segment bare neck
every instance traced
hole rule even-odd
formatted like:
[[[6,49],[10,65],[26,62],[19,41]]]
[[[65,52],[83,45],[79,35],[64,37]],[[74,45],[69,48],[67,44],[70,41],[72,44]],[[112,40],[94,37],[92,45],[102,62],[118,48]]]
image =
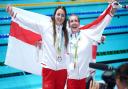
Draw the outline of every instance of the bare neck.
[[[77,29],[72,29],[72,34],[75,34],[79,32],[81,30]]]

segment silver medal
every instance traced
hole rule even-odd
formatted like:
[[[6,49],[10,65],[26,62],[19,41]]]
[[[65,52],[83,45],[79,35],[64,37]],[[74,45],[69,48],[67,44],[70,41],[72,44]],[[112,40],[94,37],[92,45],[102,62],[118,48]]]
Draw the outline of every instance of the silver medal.
[[[57,59],[58,62],[61,62],[62,61],[62,57],[60,56],[58,56]]]

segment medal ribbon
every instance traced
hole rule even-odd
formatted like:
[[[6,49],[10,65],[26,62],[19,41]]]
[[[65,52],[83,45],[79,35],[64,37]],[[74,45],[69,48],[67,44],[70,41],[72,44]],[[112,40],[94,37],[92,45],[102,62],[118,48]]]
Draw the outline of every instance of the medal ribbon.
[[[74,54],[73,53],[74,69],[75,68],[78,61],[78,42],[80,41],[80,35],[79,34],[80,32],[78,32],[77,34],[75,34],[75,40],[73,40],[73,37],[71,36],[71,41],[75,41],[71,43],[73,44],[73,47],[71,49],[73,49],[74,52]],[[72,34],[71,35],[72,35]]]

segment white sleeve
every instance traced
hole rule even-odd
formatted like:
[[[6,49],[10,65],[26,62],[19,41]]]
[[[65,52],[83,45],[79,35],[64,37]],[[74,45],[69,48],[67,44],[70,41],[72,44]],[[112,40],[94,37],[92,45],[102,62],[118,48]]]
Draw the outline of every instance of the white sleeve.
[[[108,25],[112,18],[112,16],[110,14],[112,9],[112,5],[109,5],[107,9],[95,20],[91,23],[80,28],[81,30],[85,30],[86,31],[85,34],[87,36],[93,40],[97,41],[100,40],[101,37],[104,30]]]
[[[42,30],[50,23],[51,19],[50,17],[36,13],[28,11],[14,7],[13,8],[14,13],[17,13],[16,18],[12,18],[13,21],[15,22],[15,21],[19,23],[20,25],[24,25],[25,28],[26,26],[26,28],[38,33],[40,33],[40,30]]]
[[[112,18],[110,15],[107,15],[100,23],[92,28],[91,28],[87,30],[86,30],[85,34],[90,38],[93,40],[98,41],[100,40],[104,30],[108,25],[110,22]]]

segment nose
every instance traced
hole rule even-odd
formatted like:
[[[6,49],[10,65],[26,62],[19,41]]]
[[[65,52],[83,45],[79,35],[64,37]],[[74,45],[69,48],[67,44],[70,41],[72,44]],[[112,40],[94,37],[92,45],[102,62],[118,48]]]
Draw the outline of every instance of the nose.
[[[59,16],[62,20],[62,15],[60,15]]]
[[[61,13],[58,17],[60,20],[60,22],[63,18],[63,15]]]

